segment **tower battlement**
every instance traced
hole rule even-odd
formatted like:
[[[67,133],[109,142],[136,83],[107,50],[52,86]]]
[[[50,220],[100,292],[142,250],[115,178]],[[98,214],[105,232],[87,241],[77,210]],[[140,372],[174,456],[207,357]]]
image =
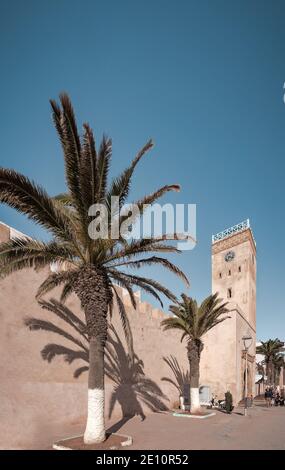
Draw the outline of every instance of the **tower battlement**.
[[[247,220],[220,232],[215,235],[212,235],[212,255],[235,246],[247,241],[250,243],[253,254],[256,256],[256,244],[250,224],[249,219]]]
[[[212,235],[212,244],[214,244],[220,241],[228,238],[238,233],[245,232],[243,231],[250,230],[254,244],[256,245],[255,239],[254,239],[250,224],[250,221],[251,220],[247,219],[239,223],[220,232],[214,235]]]

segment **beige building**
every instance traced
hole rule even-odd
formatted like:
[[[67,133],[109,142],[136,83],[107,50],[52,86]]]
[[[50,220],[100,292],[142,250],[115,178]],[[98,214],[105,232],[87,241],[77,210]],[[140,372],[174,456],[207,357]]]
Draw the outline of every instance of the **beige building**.
[[[210,387],[210,392],[222,399],[226,390],[231,391],[235,404],[244,398],[245,392],[245,352],[242,336],[252,336],[252,342],[247,355],[248,396],[255,393],[255,355],[256,333],[256,244],[248,220],[212,236],[212,293],[218,292],[221,298],[229,302],[228,306],[230,318],[218,325],[205,336],[205,347],[202,354],[201,365],[201,384]]]

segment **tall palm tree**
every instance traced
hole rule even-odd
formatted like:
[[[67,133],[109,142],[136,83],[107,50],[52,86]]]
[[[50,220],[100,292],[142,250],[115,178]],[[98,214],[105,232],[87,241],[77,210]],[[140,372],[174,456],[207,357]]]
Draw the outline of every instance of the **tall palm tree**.
[[[114,382],[115,386],[110,399],[109,413],[109,419],[117,402],[121,405],[122,419],[116,427],[126,422],[131,417],[139,415],[143,421],[145,417],[142,404],[154,411],[167,409],[163,401],[167,399],[157,384],[145,375],[143,362],[128,345],[124,345],[112,323],[109,328],[105,350],[105,375]],[[59,336],[68,341],[72,346],[55,343],[47,343],[41,351],[42,358],[49,363],[57,357],[61,355],[68,364],[72,364],[78,360],[86,364],[76,368],[73,375],[76,379],[83,373],[89,370],[89,342],[84,322],[70,309],[52,297],[49,301],[39,300],[40,307],[60,319],[60,326],[52,322],[33,317],[26,317],[24,323],[31,331],[44,330]]]
[[[198,306],[197,301],[184,294],[181,295],[182,301],[175,305],[171,305],[169,309],[174,315],[162,321],[163,330],[169,330],[174,329],[182,331],[181,343],[185,337],[187,341],[187,353],[190,369],[190,390],[191,412],[196,413],[200,411],[199,392],[200,360],[203,344],[202,337],[210,330],[220,323],[230,317],[224,315],[228,313],[227,303],[222,303],[217,293],[208,297]]]
[[[129,328],[123,303],[116,290],[115,283],[128,290],[134,308],[136,304],[132,288],[137,286],[153,296],[161,302],[160,294],[166,295],[169,299],[176,300],[175,296],[158,281],[127,272],[125,268],[139,268],[146,265],[160,264],[188,282],[183,272],[165,258],[157,256],[139,257],[151,252],[178,252],[174,246],[166,243],[165,238],[129,239],[120,235],[115,240],[110,237],[94,239],[89,236],[90,217],[88,215],[89,208],[97,203],[104,204],[108,212],[108,236],[111,232],[111,226],[115,219],[119,221],[120,228],[126,220],[126,215],[112,211],[111,198],[115,196],[119,198],[118,210],[122,208],[126,201],[130,191],[133,173],[141,158],[153,145],[151,140],[140,150],[128,168],[108,184],[108,177],[111,160],[112,140],[104,136],[97,152],[92,130],[88,124],[84,124],[83,137],[79,136],[73,108],[69,98],[66,94],[61,94],[59,104],[51,99],[52,116],[63,150],[66,174],[67,192],[56,197],[50,197],[43,188],[16,171],[9,169],[0,168],[0,201],[9,205],[49,231],[53,238],[48,243],[28,238],[11,240],[0,245],[0,274],[4,276],[21,269],[30,267],[41,268],[56,262],[59,268],[58,272],[50,274],[38,289],[37,297],[40,297],[58,285],[63,287],[61,300],[65,300],[71,292],[75,292],[79,298],[85,314],[89,341],[88,415],[84,439],[85,443],[102,442],[105,438],[104,409],[104,351],[107,334],[107,314],[112,308],[113,298],[117,300],[119,312],[126,332]],[[147,206],[169,191],[179,191],[179,185],[166,185],[136,202],[140,216]]]
[[[267,383],[272,384],[273,384],[274,378],[274,371],[273,360],[275,356],[280,350],[284,343],[282,342],[277,338],[273,339],[269,339],[268,341],[262,342],[261,341],[261,345],[257,346],[256,351],[256,353],[264,355],[264,359],[266,367],[266,369]]]

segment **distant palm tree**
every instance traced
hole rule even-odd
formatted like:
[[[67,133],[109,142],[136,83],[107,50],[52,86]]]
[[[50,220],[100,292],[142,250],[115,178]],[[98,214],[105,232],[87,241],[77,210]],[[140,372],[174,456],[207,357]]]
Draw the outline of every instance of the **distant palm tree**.
[[[272,384],[273,384],[274,380],[274,369],[273,360],[276,355],[280,350],[284,344],[285,343],[281,342],[278,338],[273,339],[269,339],[268,341],[262,342],[261,341],[261,345],[257,346],[256,351],[257,355],[258,354],[264,355],[264,361],[266,365],[266,369],[267,383]]]
[[[5,276],[18,270],[31,267],[40,268],[55,263],[59,266],[58,272],[49,275],[38,290],[38,298],[58,285],[63,286],[61,301],[74,291],[79,298],[86,317],[87,333],[90,342],[89,357],[90,366],[88,384],[88,414],[86,430],[84,436],[85,443],[102,442],[105,438],[104,409],[104,352],[107,333],[107,316],[115,297],[126,334],[130,331],[124,306],[116,290],[115,283],[126,289],[129,294],[134,308],[136,304],[132,289],[135,285],[160,300],[160,293],[175,301],[175,296],[156,280],[128,273],[123,269],[160,264],[188,282],[183,272],[165,258],[157,256],[135,259],[150,252],[178,252],[173,245],[165,243],[165,238],[129,239],[119,234],[116,239],[110,237],[111,229],[114,220],[119,221],[119,227],[129,231],[125,226],[128,218],[125,214],[119,214],[129,195],[134,171],[141,158],[153,145],[151,140],[140,150],[130,166],[108,184],[108,178],[113,144],[109,138],[103,137],[99,150],[96,150],[95,141],[92,131],[88,124],[84,124],[83,138],[79,136],[74,113],[70,100],[66,94],[61,94],[59,106],[53,99],[51,104],[54,123],[62,145],[66,172],[67,192],[54,198],[49,196],[43,188],[14,170],[0,168],[0,202],[4,203],[24,214],[50,232],[53,238],[48,242],[37,241],[30,238],[16,238],[0,245],[0,275]],[[108,239],[89,237],[90,229],[89,208],[98,203],[103,204],[108,214],[107,223]],[[136,202],[141,216],[146,206],[153,203],[168,191],[179,190],[179,185],[166,185]],[[112,197],[119,197],[118,210],[112,211]],[[93,235],[97,233],[92,225]],[[106,216],[102,223],[106,223]]]
[[[208,297],[198,306],[197,301],[184,294],[181,295],[182,301],[175,305],[170,306],[170,311],[175,315],[162,321],[163,330],[169,330],[174,329],[182,331],[181,343],[185,337],[187,340],[187,353],[190,369],[190,390],[191,412],[194,413],[199,412],[200,408],[199,395],[200,358],[203,347],[202,337],[210,330],[230,316],[223,316],[229,311],[226,307],[227,303],[222,303],[217,293]]]
[[[256,362],[256,371],[258,375],[261,375],[261,378],[256,382],[258,385],[258,391],[257,395],[260,395],[261,389],[261,383],[263,383],[264,385],[265,380],[265,376],[264,361],[260,361],[262,362]]]
[[[274,379],[274,384],[278,384],[282,367],[284,368],[285,365],[284,356],[283,354],[276,354],[273,358],[272,363],[273,361],[273,365],[274,373],[273,372]]]

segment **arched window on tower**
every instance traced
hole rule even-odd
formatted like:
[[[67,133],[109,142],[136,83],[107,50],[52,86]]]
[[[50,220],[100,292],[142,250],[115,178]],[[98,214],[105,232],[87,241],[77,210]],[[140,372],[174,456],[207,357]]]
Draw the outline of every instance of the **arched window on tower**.
[[[228,288],[227,291],[227,298],[232,298],[232,288]]]

